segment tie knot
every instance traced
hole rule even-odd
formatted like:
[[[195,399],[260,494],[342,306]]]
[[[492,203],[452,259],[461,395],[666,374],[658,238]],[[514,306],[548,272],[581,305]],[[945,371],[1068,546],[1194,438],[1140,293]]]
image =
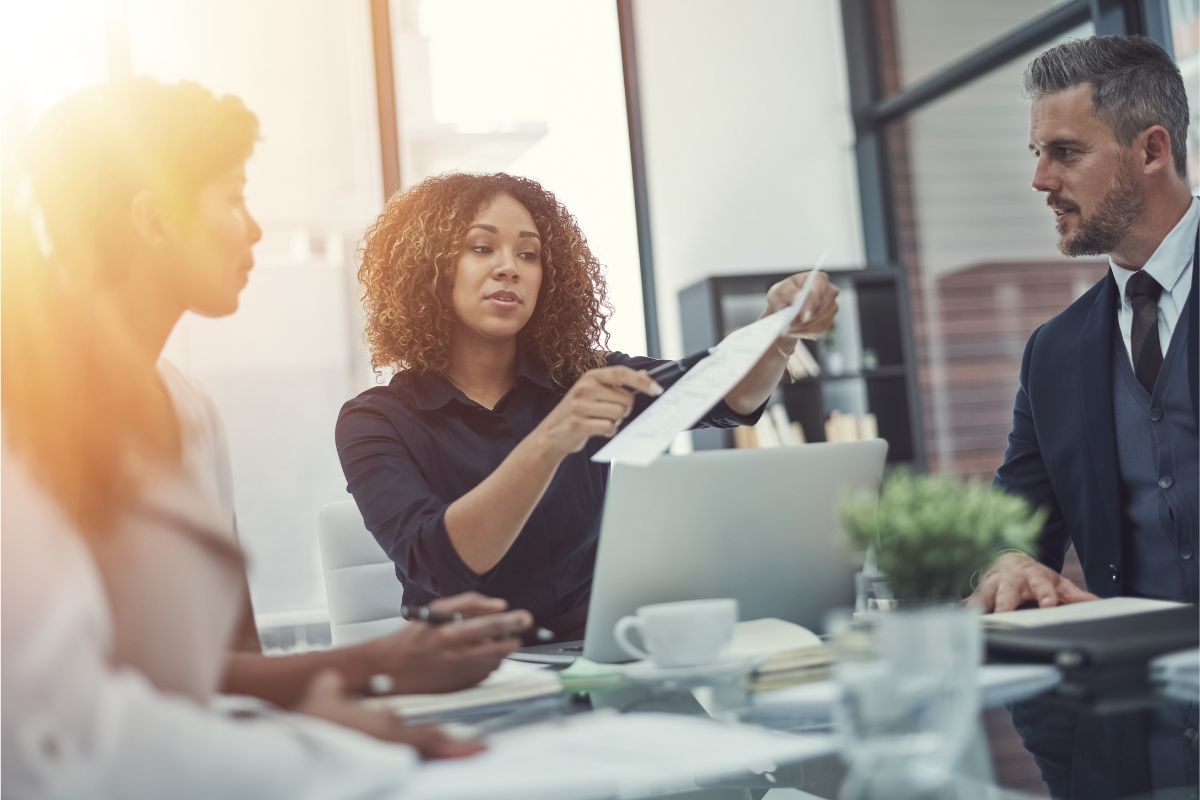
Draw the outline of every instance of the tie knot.
[[[1162,291],[1162,286],[1151,276],[1143,270],[1139,270],[1130,277],[1126,287],[1126,294],[1131,299],[1141,296],[1147,296],[1151,299],[1157,301]]]

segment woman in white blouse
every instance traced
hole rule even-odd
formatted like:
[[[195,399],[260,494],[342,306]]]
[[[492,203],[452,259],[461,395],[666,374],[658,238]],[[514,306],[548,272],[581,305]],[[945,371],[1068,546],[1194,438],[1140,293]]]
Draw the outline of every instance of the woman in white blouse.
[[[478,681],[518,644],[515,635],[530,623],[524,611],[490,615],[434,630],[418,624],[369,647],[281,659],[250,655],[228,658],[233,640],[251,629],[243,560],[235,539],[227,457],[219,420],[206,396],[158,356],[183,311],[219,316],[233,313],[253,263],[251,248],[262,233],[243,203],[244,166],[257,136],[257,119],[234,97],[219,98],[193,83],[166,86],[147,79],[134,79],[83,91],[51,110],[33,133],[29,167],[34,205],[40,212],[40,240],[14,209],[16,193],[5,184],[2,299],[3,429],[3,790],[22,797],[353,797],[400,793],[416,757],[469,756],[479,745],[455,741],[432,729],[408,727],[390,715],[365,711],[345,693],[382,671],[408,690],[447,690]],[[213,706],[223,687],[268,698],[303,714],[257,708],[232,715]],[[476,596],[453,600],[467,612],[501,610],[493,601]]]

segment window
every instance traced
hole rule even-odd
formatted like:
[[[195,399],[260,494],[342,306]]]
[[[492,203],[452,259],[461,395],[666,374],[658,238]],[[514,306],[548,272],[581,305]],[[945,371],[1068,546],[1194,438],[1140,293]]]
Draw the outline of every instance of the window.
[[[640,355],[646,347],[632,181],[616,4],[608,0],[563,3],[556,0],[516,0],[500,3],[483,0],[391,0],[391,16],[401,156],[401,180],[406,186],[443,171],[504,171],[537,179],[574,213],[599,261],[607,266],[608,289],[615,313],[609,325],[612,348]]]
[[[876,4],[880,16],[877,28],[881,52],[890,54],[889,67],[894,68],[897,88],[905,88],[920,82],[987,43],[1033,18],[1064,4],[1065,0],[907,0],[901,2],[885,1]]]
[[[1022,56],[888,126],[887,135],[900,258],[909,276],[910,298],[923,404],[926,460],[931,471],[990,476],[1002,460],[1011,421],[1012,403],[1023,347],[1032,330],[1062,309],[1103,275],[1104,262],[1065,258],[1058,253],[1053,221],[1042,196],[1031,191],[1033,161],[1028,152],[1029,102],[1019,93],[1019,77],[1033,53]],[[1091,34],[1090,24],[1069,31],[1068,37],[1083,37]]]
[[[1188,131],[1188,164],[1189,178],[1193,193],[1200,193],[1200,5],[1193,0],[1169,0],[1170,35],[1176,61],[1180,68],[1188,95],[1191,114]]]
[[[0,58],[4,67],[6,160],[13,144],[40,112],[82,86],[125,74],[144,74],[170,83],[185,78],[240,97],[259,117],[262,137],[248,166],[247,203],[265,231],[238,313],[219,321],[184,315],[164,354],[205,387],[215,400],[229,433],[240,534],[250,562],[252,595],[261,626],[312,634],[324,617],[325,597],[317,537],[317,513],[324,504],[348,497],[331,435],[340,404],[375,382],[364,343],[354,258],[363,233],[383,207],[383,185],[371,9],[369,2],[295,4],[286,0],[184,4],[134,0],[61,0],[6,9]],[[616,7],[610,0],[564,3],[542,0],[500,4],[465,0],[392,0],[390,5],[402,175],[406,185],[446,170],[503,170],[538,178],[575,213],[608,273],[613,304],[612,347],[640,354],[645,348],[640,274]]]
[[[333,444],[333,427],[341,403],[361,390],[366,366],[353,255],[363,231],[380,210],[382,195],[369,12],[366,3],[308,4],[300,15],[289,0],[265,0],[248,4],[225,0],[196,4],[167,4],[144,0],[126,0],[130,69],[166,81],[193,79],[217,91],[237,94],[260,118],[260,141],[248,166],[247,203],[265,232],[255,251],[256,264],[236,315],[216,320],[184,315],[164,354],[211,392],[229,434],[240,536],[248,557],[255,610],[269,630],[283,611],[290,622],[322,617],[326,599],[316,534],[318,509],[326,503],[345,498],[345,483]]]

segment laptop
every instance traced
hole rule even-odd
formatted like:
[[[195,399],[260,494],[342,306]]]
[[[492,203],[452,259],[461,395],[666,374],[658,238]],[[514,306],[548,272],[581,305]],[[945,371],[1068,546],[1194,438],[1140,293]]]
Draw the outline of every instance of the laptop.
[[[581,655],[596,662],[613,663],[631,660],[612,635],[616,621],[646,604],[729,596],[738,599],[741,620],[775,616],[820,632],[829,609],[854,605],[854,574],[861,567],[861,558],[851,550],[841,530],[839,506],[845,493],[860,490],[878,493],[886,457],[887,443],[879,439],[852,443],[817,443],[781,448],[721,450],[663,457],[646,467],[614,464],[603,511],[585,640],[527,647],[512,655],[516,659],[566,664]]]

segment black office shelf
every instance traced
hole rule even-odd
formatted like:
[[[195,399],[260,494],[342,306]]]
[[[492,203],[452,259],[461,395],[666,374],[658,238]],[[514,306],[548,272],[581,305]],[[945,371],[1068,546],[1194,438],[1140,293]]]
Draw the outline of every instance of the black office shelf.
[[[840,289],[839,312],[832,337],[820,342],[803,342],[822,369],[817,377],[801,377],[793,383],[785,376],[773,401],[781,401],[792,420],[801,423],[807,442],[825,441],[824,422],[831,410],[857,414],[869,412],[875,415],[880,436],[889,442],[888,463],[923,466],[917,385],[903,271],[893,267],[827,270],[830,280]],[[684,350],[689,353],[712,345],[734,330],[754,321],[762,313],[768,288],[791,272],[773,272],[710,277],[687,287],[679,293]],[[727,430],[703,430],[692,433],[696,450],[734,447],[733,434]]]

